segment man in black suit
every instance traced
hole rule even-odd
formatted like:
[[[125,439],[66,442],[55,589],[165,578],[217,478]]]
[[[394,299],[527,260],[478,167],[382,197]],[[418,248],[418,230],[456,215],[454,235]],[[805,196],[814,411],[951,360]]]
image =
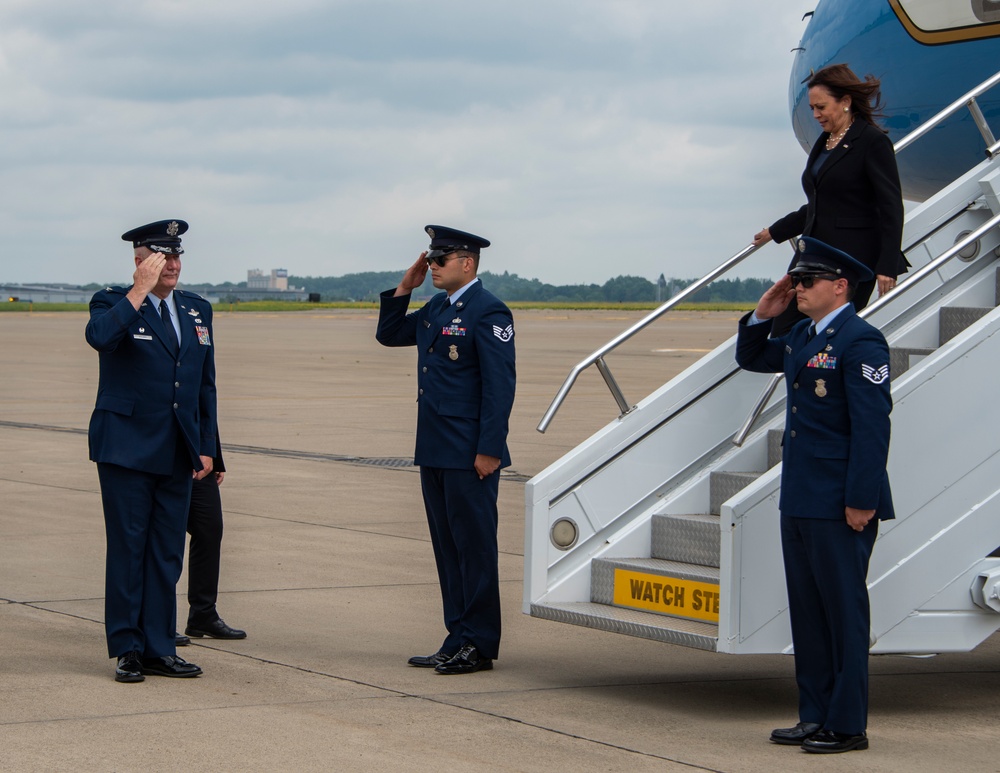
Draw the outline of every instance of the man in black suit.
[[[397,288],[383,291],[376,339],[385,346],[417,346],[418,359],[418,410],[415,464],[420,466],[421,484],[439,578],[447,635],[436,654],[409,658],[410,666],[436,669],[437,674],[466,674],[493,668],[493,660],[498,657],[501,630],[497,535],[497,500],[500,469],[511,464],[506,442],[515,389],[515,357],[513,319],[508,307],[484,288],[477,276],[480,253],[491,242],[472,234],[440,226],[426,226],[431,245],[406,272]],[[421,286],[429,268],[436,288],[444,290],[414,313],[406,314],[412,291]]]
[[[247,638],[246,631],[228,626],[217,611],[218,592],[221,564],[221,549],[224,525],[220,488],[225,476],[225,466],[217,433],[217,446],[211,474],[193,482],[186,530],[190,536],[188,559],[188,587],[187,596],[189,608],[185,635],[176,634],[176,646],[190,645],[190,637],[200,638],[205,637],[234,640]]]
[[[788,388],[779,510],[781,535],[799,698],[799,724],[774,730],[770,739],[777,744],[798,745],[808,752],[831,753],[867,749],[868,660],[870,617],[866,578],[879,521],[895,517],[886,467],[889,446],[891,401],[888,346],[881,332],[856,315],[850,299],[854,286],[872,277],[869,269],[846,254],[810,237],[802,237],[798,246],[801,257],[797,265],[762,296],[754,312],[745,316],[739,324],[736,358],[740,367],[757,372],[784,372]],[[769,339],[770,321],[785,309],[794,295],[806,317],[785,336]]]
[[[89,427],[90,458],[98,465],[107,538],[105,622],[109,656],[117,659],[116,681],[141,683],[146,675],[196,677],[202,669],[175,656],[176,588],[182,565],[191,482],[211,474],[216,441],[216,389],[211,306],[203,298],[176,288],[181,268],[181,236],[189,226],[182,220],[165,220],[135,228],[121,237],[133,244],[135,268],[132,287],[110,287],[93,295],[85,340],[99,352],[100,375],[96,404]]]

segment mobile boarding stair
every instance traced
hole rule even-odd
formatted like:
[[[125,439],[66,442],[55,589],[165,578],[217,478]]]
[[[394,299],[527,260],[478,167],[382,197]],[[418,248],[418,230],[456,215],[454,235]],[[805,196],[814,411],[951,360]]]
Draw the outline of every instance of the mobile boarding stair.
[[[784,387],[777,377],[740,371],[734,363],[735,336],[633,407],[626,401],[604,357],[613,349],[754,251],[750,246],[578,365],[566,380],[538,428],[544,432],[580,372],[595,363],[618,403],[623,415],[526,483],[525,612],[532,616],[703,649],[737,654],[789,652],[791,644],[778,529],[781,436],[784,419]],[[994,408],[1000,377],[1000,148],[980,115],[976,120],[987,143],[987,159],[909,213],[905,224],[904,248],[912,267],[894,292],[870,305],[862,314],[883,331],[890,345],[893,407],[889,471],[897,517],[882,524],[870,565],[873,652],[923,653],[971,650],[1000,627],[1000,556],[1000,481],[1000,426]],[[897,153],[964,106],[976,114],[975,97],[1000,82],[1000,72],[899,143]]]

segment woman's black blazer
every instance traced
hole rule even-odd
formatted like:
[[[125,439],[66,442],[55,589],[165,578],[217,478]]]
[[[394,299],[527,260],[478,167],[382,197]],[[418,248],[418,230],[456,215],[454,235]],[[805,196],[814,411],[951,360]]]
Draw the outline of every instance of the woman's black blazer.
[[[831,153],[815,177],[811,169],[830,134],[823,132],[812,148],[802,178],[807,204],[777,221],[768,228],[774,241],[781,242],[801,234],[816,238],[851,255],[872,269],[875,274],[895,277],[906,271],[907,263],[901,251],[903,219],[904,214],[898,170],[892,143],[885,134],[862,119],[856,118],[841,142]]]

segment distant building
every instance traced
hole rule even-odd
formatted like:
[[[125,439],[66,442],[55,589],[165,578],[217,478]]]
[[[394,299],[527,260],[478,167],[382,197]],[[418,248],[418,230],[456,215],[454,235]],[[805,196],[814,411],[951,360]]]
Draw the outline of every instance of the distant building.
[[[288,283],[288,274],[287,269],[280,268],[276,269],[272,269],[269,276],[264,274],[261,270],[257,269],[248,270],[247,275],[247,289],[265,289],[286,291],[290,289],[294,291],[297,288],[289,288]]]
[[[13,299],[24,302],[45,303],[88,303],[94,294],[94,290],[85,290],[78,287],[58,285],[40,285],[0,284],[0,299],[4,302]]]

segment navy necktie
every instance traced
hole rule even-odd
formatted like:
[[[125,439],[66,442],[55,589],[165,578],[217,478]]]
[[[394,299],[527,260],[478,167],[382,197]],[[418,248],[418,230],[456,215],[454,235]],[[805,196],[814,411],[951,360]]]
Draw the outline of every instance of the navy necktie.
[[[160,315],[165,329],[167,341],[170,345],[172,352],[176,353],[179,348],[179,344],[168,307],[165,299],[160,299]]]
[[[815,337],[816,333],[815,324],[809,326],[807,334],[807,342],[811,341]]]

